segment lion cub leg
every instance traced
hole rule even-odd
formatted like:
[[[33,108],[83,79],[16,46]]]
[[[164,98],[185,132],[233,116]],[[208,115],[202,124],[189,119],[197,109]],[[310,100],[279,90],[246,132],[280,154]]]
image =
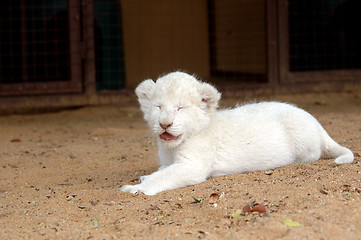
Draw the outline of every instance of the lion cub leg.
[[[175,163],[167,167],[159,170],[150,175],[143,178],[141,183],[136,185],[127,185],[122,187],[121,191],[125,192],[136,193],[143,193],[147,195],[153,195],[162,191],[179,188],[201,183],[201,182],[205,181],[208,175],[208,171],[204,167],[189,165],[187,164]]]

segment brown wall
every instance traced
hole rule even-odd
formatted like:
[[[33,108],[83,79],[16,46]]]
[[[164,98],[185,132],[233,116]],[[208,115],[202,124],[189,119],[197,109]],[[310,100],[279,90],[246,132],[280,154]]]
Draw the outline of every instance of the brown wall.
[[[214,18],[215,42],[216,64],[215,68],[219,71],[235,72],[240,73],[265,74],[267,70],[266,65],[266,49],[265,16],[265,0],[216,0],[214,7]]]
[[[120,0],[122,5],[123,29],[127,88],[131,88],[135,86],[142,80],[149,78],[155,78],[161,74],[176,70],[185,70],[190,73],[194,73],[203,78],[208,78],[210,74],[209,53],[209,45],[207,5],[207,0]]]

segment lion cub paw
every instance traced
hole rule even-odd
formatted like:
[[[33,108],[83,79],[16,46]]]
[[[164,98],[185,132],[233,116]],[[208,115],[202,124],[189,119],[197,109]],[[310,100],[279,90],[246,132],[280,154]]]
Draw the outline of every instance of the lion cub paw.
[[[153,195],[159,192],[151,189],[146,189],[141,185],[143,184],[139,184],[135,185],[126,185],[121,188],[121,191],[125,192],[129,192],[133,194],[138,194],[143,193],[147,195]]]

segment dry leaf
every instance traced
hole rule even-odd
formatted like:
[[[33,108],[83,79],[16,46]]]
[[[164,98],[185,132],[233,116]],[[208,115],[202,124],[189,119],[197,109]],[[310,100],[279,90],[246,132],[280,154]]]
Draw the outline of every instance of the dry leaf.
[[[299,223],[299,222],[291,220],[292,219],[286,219],[282,222],[287,226],[292,227],[298,227],[302,225]]]
[[[251,210],[250,205],[247,205],[243,207],[243,212],[251,212]]]
[[[239,218],[241,213],[242,213],[242,210],[238,209],[231,215],[232,218],[237,219]]]
[[[222,192],[219,197],[220,200],[222,198],[226,195],[224,194],[226,193]]]
[[[218,200],[220,195],[217,193],[212,193],[209,198],[209,203],[212,204],[216,203]]]
[[[202,198],[198,198],[194,196],[191,197],[196,201],[194,202],[197,202],[198,203],[202,201]]]
[[[266,170],[264,173],[267,175],[272,175],[273,174],[273,170]]]
[[[243,207],[243,212],[253,212],[266,213],[267,211],[265,205],[256,203],[255,202],[254,200],[252,203]]]
[[[94,218],[93,220],[94,226],[94,228],[100,227],[99,226],[98,222],[96,218]]]
[[[259,204],[257,205],[255,205],[252,209],[251,211],[253,212],[266,213],[266,209],[265,205]]]

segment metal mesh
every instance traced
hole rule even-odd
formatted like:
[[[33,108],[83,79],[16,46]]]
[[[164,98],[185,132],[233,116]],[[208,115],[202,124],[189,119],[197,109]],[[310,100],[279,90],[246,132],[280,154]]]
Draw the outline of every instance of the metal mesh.
[[[94,84],[94,74],[84,74],[90,72],[87,63],[90,58],[95,58],[96,90],[119,89],[125,87],[134,87],[145,76],[167,72],[180,69],[200,74],[204,78],[219,84],[275,83],[280,84],[292,81],[282,72],[291,72],[361,69],[361,38],[358,32],[361,27],[361,0],[280,0],[276,1],[254,0],[146,0],[20,0],[1,0],[0,5],[0,94],[7,94],[9,85],[32,83],[63,83],[77,80],[77,92],[82,91],[84,80]],[[94,23],[94,47],[84,36],[84,32],[89,33],[89,21]],[[93,5],[93,11],[82,12],[84,4]],[[73,85],[65,86],[69,91],[73,91]],[[273,52],[268,49],[269,45],[273,45]],[[267,36],[271,28],[272,38]],[[87,54],[94,50],[95,55]],[[41,93],[39,89],[32,92]],[[281,24],[285,21],[288,27]],[[54,90],[59,85],[53,85]],[[91,76],[90,80],[84,76]]]
[[[66,6],[66,0],[55,0],[57,1],[46,0],[26,1],[12,0],[1,1],[0,8],[0,34],[0,83],[7,83],[35,82],[50,81],[65,81],[69,80],[69,45],[68,22],[68,14]]]
[[[295,0],[289,0],[289,7],[290,58],[290,67],[292,71],[306,71],[329,70],[350,69],[361,68],[361,35],[358,33],[361,28],[361,1],[357,0],[305,0],[301,1]]]
[[[122,24],[121,5],[119,0],[93,0],[94,10],[94,24],[95,44],[97,88],[98,90],[109,89],[118,89],[124,87],[125,83],[125,71],[124,56]]]

